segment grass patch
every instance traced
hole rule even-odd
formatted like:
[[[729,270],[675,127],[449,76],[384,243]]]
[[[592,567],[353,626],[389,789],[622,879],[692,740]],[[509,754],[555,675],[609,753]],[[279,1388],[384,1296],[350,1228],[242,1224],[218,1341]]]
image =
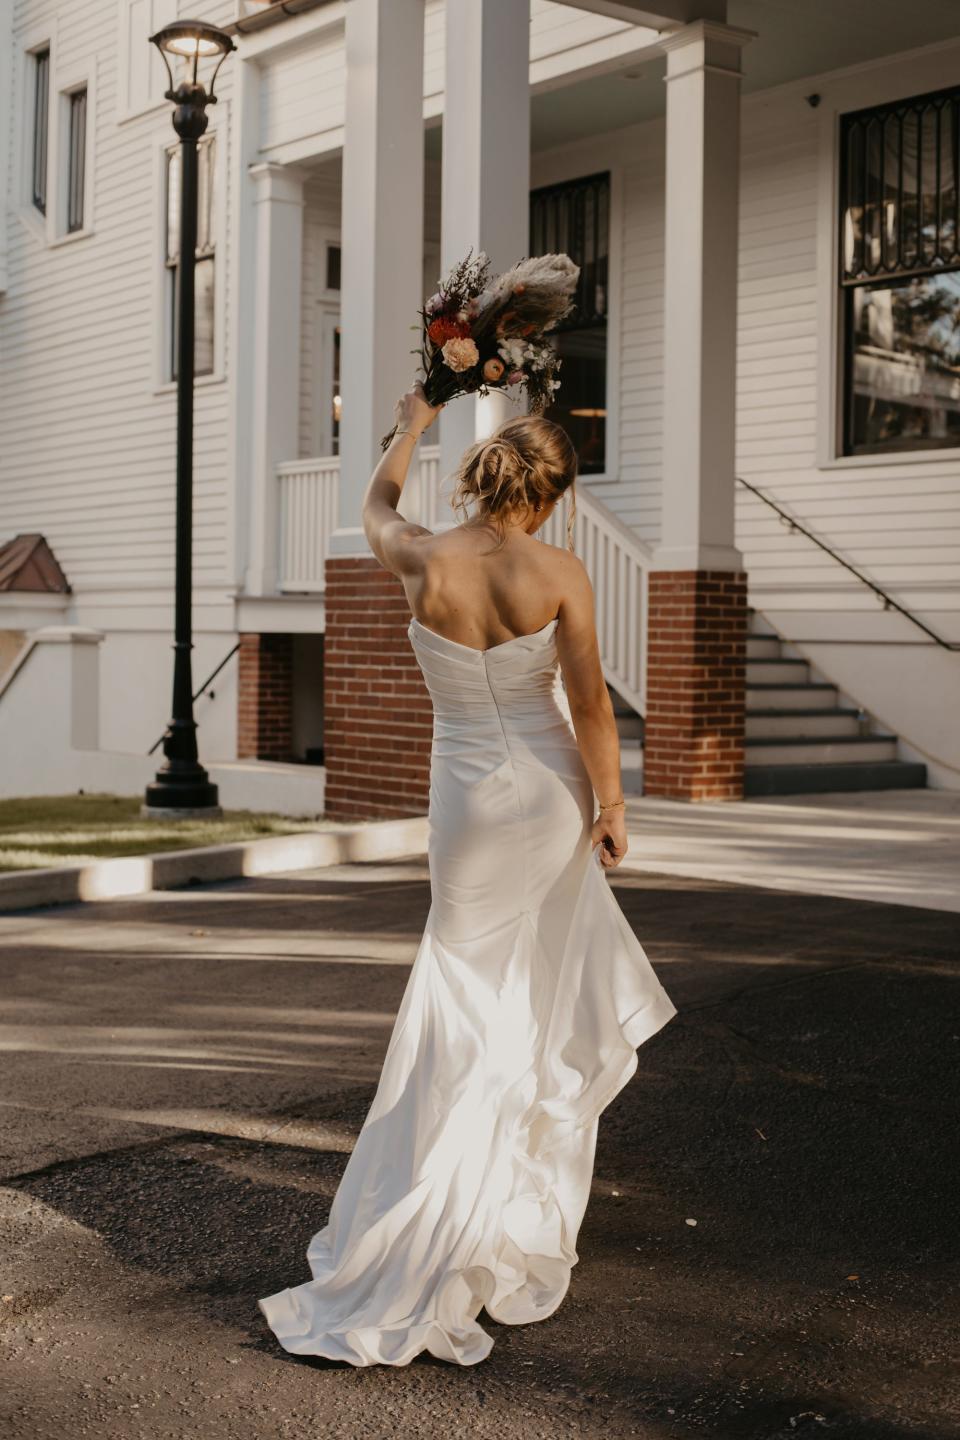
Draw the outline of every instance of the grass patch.
[[[337,828],[324,820],[295,820],[282,816],[242,811],[225,812],[220,820],[149,820],[140,818],[141,798],[92,794],[0,800],[0,871],[17,871],[85,863],[107,857],[129,856],[210,846],[277,835]]]

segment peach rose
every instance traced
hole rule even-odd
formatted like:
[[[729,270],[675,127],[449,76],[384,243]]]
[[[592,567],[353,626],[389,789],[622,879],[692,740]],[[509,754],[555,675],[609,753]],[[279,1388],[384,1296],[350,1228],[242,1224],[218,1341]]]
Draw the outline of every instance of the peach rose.
[[[449,340],[443,345],[441,353],[445,364],[454,372],[461,373],[474,367],[479,362],[479,352],[475,343],[471,338],[456,337]]]
[[[491,383],[496,383],[502,378],[505,368],[504,364],[498,357],[491,357],[484,364],[482,373],[485,380]]]

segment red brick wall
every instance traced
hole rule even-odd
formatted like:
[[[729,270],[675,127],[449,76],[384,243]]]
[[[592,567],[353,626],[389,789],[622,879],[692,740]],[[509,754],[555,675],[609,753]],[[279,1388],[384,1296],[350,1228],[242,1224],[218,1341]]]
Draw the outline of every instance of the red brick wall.
[[[425,814],[429,798],[429,766],[432,731],[432,706],[406,632],[411,614],[401,583],[370,557],[334,557],[326,561],[325,690],[324,694],[325,814],[336,819],[391,817]]]
[[[743,751],[747,614],[745,573],[721,571],[652,571],[649,576],[647,701],[643,770],[644,794],[695,801],[743,798]]]
[[[238,678],[238,757],[283,761],[292,759],[292,635],[245,633],[240,635]]]

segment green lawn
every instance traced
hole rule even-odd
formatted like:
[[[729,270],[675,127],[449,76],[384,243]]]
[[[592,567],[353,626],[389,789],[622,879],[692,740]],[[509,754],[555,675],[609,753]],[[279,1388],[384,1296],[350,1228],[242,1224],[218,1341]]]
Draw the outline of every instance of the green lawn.
[[[332,828],[327,821],[293,820],[286,817],[242,811],[226,812],[221,820],[149,821],[140,817],[141,798],[93,794],[0,800],[0,871],[15,871],[83,863],[103,857],[126,856],[215,845],[273,835]]]

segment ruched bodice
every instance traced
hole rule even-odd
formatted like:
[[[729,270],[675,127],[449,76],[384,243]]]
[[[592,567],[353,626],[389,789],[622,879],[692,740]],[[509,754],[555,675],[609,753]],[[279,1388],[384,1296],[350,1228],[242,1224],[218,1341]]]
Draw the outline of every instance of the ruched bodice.
[[[332,1204],[328,1224],[311,1239],[306,1255],[313,1279],[257,1302],[284,1349],[362,1364],[406,1364],[422,1350],[465,1365],[487,1356],[493,1341],[476,1319],[481,1309],[506,1324],[542,1320],[561,1304],[577,1259],[576,1238],[589,1193],[599,1114],[637,1068],[636,1048],[676,1013],[618,905],[589,839],[595,802],[557,667],[556,621],[483,651],[452,641],[413,618],[408,633],[434,706],[428,845],[431,904],[371,1106]]]

